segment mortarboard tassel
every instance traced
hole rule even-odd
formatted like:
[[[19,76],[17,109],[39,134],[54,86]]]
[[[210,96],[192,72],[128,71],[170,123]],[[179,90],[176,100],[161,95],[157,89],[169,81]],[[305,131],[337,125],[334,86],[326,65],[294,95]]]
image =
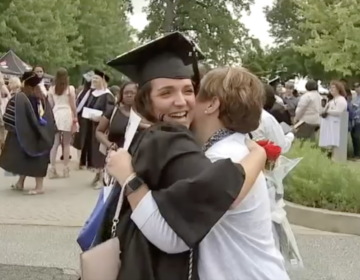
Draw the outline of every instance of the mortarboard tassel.
[[[40,101],[39,101],[38,105],[39,121],[40,125],[44,126],[45,124],[46,126],[47,122],[45,118],[43,117],[44,115],[44,110],[42,105]]]

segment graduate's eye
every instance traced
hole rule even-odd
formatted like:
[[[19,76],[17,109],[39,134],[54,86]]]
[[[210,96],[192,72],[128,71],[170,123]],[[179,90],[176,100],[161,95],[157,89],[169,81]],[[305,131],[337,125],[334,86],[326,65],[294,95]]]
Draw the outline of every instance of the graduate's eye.
[[[168,96],[172,93],[171,92],[170,90],[165,90],[160,92],[160,96]]]
[[[194,89],[192,87],[188,87],[186,88],[182,91],[186,94],[193,94],[194,93]]]

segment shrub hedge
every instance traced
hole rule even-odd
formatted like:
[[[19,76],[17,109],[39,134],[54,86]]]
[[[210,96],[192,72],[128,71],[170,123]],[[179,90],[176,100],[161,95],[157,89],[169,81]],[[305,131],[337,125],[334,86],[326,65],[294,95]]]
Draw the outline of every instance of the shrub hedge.
[[[304,142],[302,146],[300,142],[294,142],[292,148],[285,156],[292,158],[304,157],[303,159],[285,179],[285,199],[292,202],[306,206],[311,207],[327,209],[337,211],[360,213],[360,163],[349,162],[344,164],[335,163],[320,149],[316,147],[312,143]]]

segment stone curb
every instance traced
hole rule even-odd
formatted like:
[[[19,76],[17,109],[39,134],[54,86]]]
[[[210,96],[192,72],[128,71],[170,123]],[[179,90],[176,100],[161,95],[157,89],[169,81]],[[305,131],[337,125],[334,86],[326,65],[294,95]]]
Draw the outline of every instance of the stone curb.
[[[20,219],[22,220],[10,219],[0,219],[0,225],[11,225],[32,226],[44,226],[65,227],[71,227],[80,228],[84,226],[85,221],[52,221],[32,220],[26,220]]]
[[[360,215],[358,214],[339,212],[322,209],[312,208],[303,206],[286,201],[286,206],[285,208],[289,222],[292,224],[304,227],[330,232],[345,234],[358,235],[360,236]]]

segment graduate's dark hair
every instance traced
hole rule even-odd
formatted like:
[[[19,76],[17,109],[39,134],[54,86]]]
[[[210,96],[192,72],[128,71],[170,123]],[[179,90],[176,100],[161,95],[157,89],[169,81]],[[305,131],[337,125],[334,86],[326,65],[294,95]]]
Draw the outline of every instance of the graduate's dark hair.
[[[137,86],[137,84],[135,82],[131,81],[127,81],[123,83],[120,88],[119,92],[119,96],[118,103],[120,104],[123,100],[123,96],[125,88],[129,85],[133,85]],[[151,90],[150,91],[151,93]]]
[[[56,74],[54,84],[55,84],[54,89],[54,93],[57,95],[62,95],[69,86],[69,78],[67,70],[64,68],[59,68]]]
[[[308,80],[305,86],[306,90],[309,91],[317,91],[318,89],[318,83],[314,80]]]
[[[148,81],[143,85],[139,88],[138,92],[135,96],[134,100],[134,104],[133,106],[136,112],[138,113],[144,118],[150,122],[151,122],[155,123],[159,121],[159,118],[153,115],[152,102],[150,95],[151,95],[152,87],[151,81]]]
[[[262,82],[253,74],[246,69],[241,67],[234,67],[228,66],[215,69],[206,74],[201,81],[199,91],[197,97],[198,102],[207,101],[217,98],[220,102],[218,118],[226,128],[239,133],[249,133],[257,129],[260,123],[260,121],[263,105],[264,90]]]
[[[275,90],[272,86],[268,84],[263,84],[265,92],[264,99],[264,107],[263,105],[264,110],[268,111],[272,109],[276,101],[275,94],[276,96]]]

